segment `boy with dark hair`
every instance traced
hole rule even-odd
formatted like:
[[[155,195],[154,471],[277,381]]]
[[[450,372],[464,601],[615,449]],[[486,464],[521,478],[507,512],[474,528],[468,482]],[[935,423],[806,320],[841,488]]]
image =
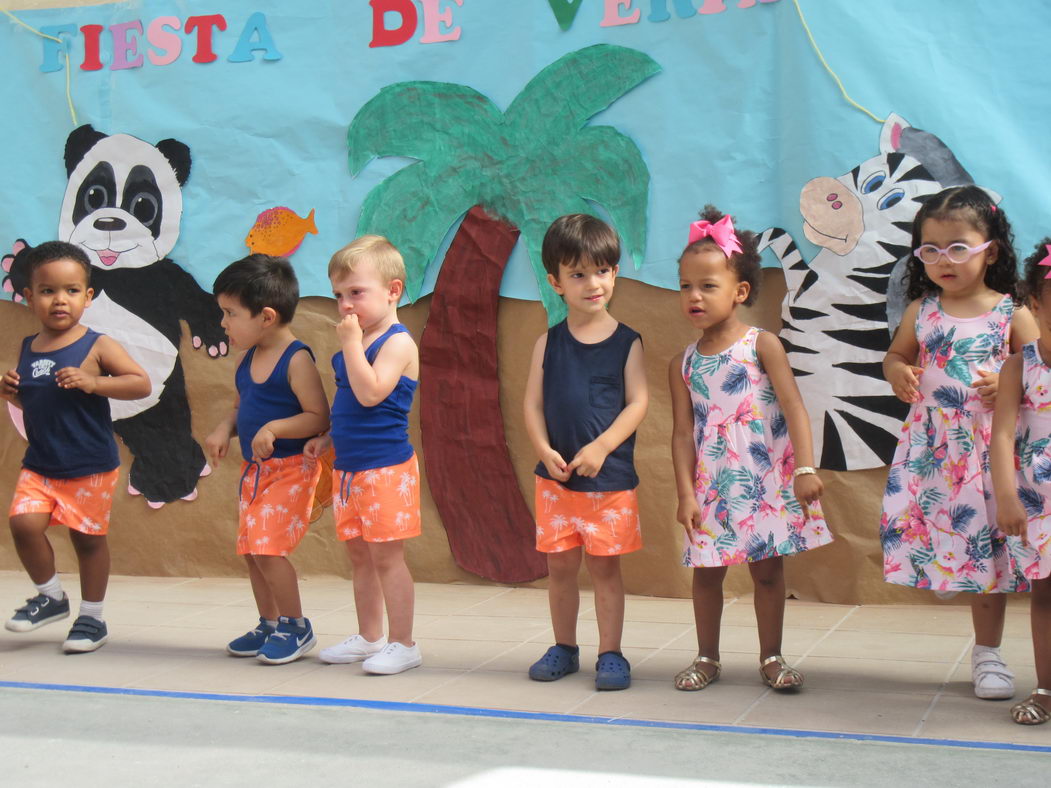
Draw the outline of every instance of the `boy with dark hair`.
[[[648,398],[641,337],[606,311],[618,270],[620,244],[614,231],[596,217],[578,214],[560,217],[549,227],[541,250],[549,284],[565,301],[569,316],[538,339],[534,349],[524,400],[526,428],[537,455],[535,512],[537,527],[537,549],[547,554],[549,573],[549,602],[556,643],[529,670],[530,679],[550,682],[580,669],[576,627],[579,604],[578,573],[583,554],[593,582],[599,637],[596,688],[604,691],[630,687],[630,665],[620,652],[625,601],[618,556],[642,548],[636,492],[638,481],[633,462],[634,433],[646,413]]]
[[[26,632],[69,616],[69,602],[56,573],[54,554],[45,532],[50,524],[66,525],[78,560],[82,598],[79,614],[62,647],[68,653],[93,651],[105,643],[109,634],[101,613],[111,564],[106,536],[120,461],[112,430],[109,398],[131,400],[150,395],[150,379],[118,342],[79,323],[93,296],[90,281],[90,263],[82,249],[66,242],[43,242],[28,253],[29,286],[22,293],[42,325],[40,332],[23,340],[17,368],[3,374],[0,397],[21,409],[29,442],[9,513],[15,548],[38,592],[4,624],[7,631]]]
[[[328,404],[311,350],[293,336],[290,325],[298,300],[298,281],[288,260],[256,253],[231,264],[217,277],[213,289],[223,314],[222,324],[232,344],[243,351],[234,377],[238,393],[232,411],[207,438],[204,445],[214,466],[226,455],[233,434],[239,436],[243,462],[239,488],[239,527],[236,552],[244,556],[260,618],[258,626],[228,644],[227,651],[234,656],[254,657],[267,664],[283,664],[299,658],[317,643],[309,620],[303,617],[296,573],[288,557],[305,534],[321,467],[315,459],[302,454],[306,441],[329,428]]]

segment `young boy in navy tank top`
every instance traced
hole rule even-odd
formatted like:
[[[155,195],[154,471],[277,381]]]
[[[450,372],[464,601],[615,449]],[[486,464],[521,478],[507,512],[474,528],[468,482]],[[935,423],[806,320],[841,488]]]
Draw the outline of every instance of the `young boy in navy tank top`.
[[[406,274],[402,256],[385,237],[364,235],[333,255],[328,271],[341,320],[336,327],[341,349],[332,359],[337,388],[333,404],[331,434],[309,442],[306,453],[317,456],[334,445],[333,497],[338,537],[345,542],[353,570],[353,588],[359,631],[337,645],[321,650],[321,660],[331,663],[363,662],[364,671],[376,674],[395,674],[421,665],[420,651],[412,637],[414,597],[413,581],[404,557],[404,541],[421,533],[419,472],[416,455],[408,439],[408,420],[419,373],[418,349],[409,332],[398,322],[397,305],[403,293]],[[383,637],[383,607],[387,607],[388,635]]]
[[[120,460],[112,429],[109,398],[132,400],[150,395],[150,379],[119,343],[80,324],[81,317],[92,300],[89,259],[80,247],[59,241],[43,243],[28,252],[29,286],[22,294],[42,325],[39,333],[24,339],[17,367],[3,374],[0,396],[22,410],[28,446],[10,510],[10,525],[17,553],[38,592],[4,624],[8,631],[26,632],[69,616],[69,601],[57,576],[54,555],[46,534],[49,525],[66,525],[78,560],[82,598],[79,614],[62,646],[66,653],[93,651],[106,642],[109,630],[101,617],[111,561],[106,537]]]
[[[227,651],[234,656],[253,657],[266,664],[284,664],[298,659],[317,643],[310,622],[303,616],[296,572],[288,557],[306,532],[321,467],[315,457],[308,457],[302,452],[308,439],[328,429],[329,419],[328,404],[311,350],[294,336],[290,327],[299,297],[298,283],[291,264],[285,259],[255,253],[228,266],[215,281],[213,290],[223,314],[222,324],[233,346],[242,349],[235,375],[237,394],[233,409],[206,439],[205,446],[214,467],[226,455],[232,436],[238,435],[243,460],[239,486],[239,526],[236,553],[244,556],[260,619],[256,627],[228,644]]]
[[[542,259],[550,285],[566,304],[568,317],[539,338],[534,348],[524,400],[525,424],[537,455],[535,512],[538,550],[547,554],[549,574],[549,601],[556,643],[529,670],[530,679],[550,682],[580,669],[576,630],[579,603],[578,572],[583,556],[592,579],[599,636],[596,689],[617,690],[630,686],[630,666],[620,651],[624,611],[624,597],[619,556],[642,548],[636,492],[638,481],[633,462],[634,435],[646,412],[648,400],[641,337],[606,311],[618,270],[620,247],[616,233],[603,222],[583,213],[558,218],[547,231],[542,246]]]

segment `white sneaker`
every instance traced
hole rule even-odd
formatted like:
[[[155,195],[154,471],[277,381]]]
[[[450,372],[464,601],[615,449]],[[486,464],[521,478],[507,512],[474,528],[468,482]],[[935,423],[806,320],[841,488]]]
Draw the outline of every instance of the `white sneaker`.
[[[333,664],[342,664],[359,662],[367,659],[371,656],[380,652],[387,644],[386,638],[382,637],[374,642],[370,642],[359,634],[354,634],[338,644],[321,650],[319,656],[322,662]]]
[[[368,673],[389,675],[399,673],[420,666],[422,662],[422,657],[417,643],[409,648],[398,642],[391,642],[378,653],[366,659],[363,665],[364,671]]]
[[[984,646],[975,646],[972,652],[972,677],[975,695],[982,699],[1008,699],[1015,695],[1014,675],[1007,667],[1001,656],[999,648],[995,648]]]

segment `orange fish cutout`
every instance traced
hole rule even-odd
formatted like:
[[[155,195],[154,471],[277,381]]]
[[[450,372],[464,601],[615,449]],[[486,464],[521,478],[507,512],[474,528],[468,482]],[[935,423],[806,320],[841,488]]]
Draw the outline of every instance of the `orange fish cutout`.
[[[254,225],[245,239],[245,244],[251,252],[284,257],[292,255],[300,246],[307,233],[318,234],[314,219],[315,212],[313,208],[307,217],[301,217],[289,208],[280,206],[268,209],[259,214]]]

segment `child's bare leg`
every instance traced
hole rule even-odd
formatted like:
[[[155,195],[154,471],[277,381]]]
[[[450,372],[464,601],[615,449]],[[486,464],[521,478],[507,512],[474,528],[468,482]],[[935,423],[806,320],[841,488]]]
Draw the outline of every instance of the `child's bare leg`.
[[[382,589],[383,600],[386,606],[388,619],[388,642],[397,642],[407,647],[413,646],[412,632],[414,609],[414,591],[413,580],[404,559],[404,544],[402,540],[368,543],[372,561]]]
[[[620,652],[623,627],[625,602],[619,556],[598,556],[585,554],[585,561],[592,579],[599,636],[598,654],[609,651]]]
[[[693,604],[698,644],[698,655],[707,657],[716,661],[720,661],[720,630],[724,599],[723,594],[723,584],[727,571],[727,567],[703,567],[694,569],[692,586],[693,596]],[[707,673],[714,671],[713,667],[703,665],[700,669]]]
[[[754,587],[754,605],[757,621],[760,651],[760,660],[772,656],[781,654],[785,603],[785,587],[782,557],[775,557],[748,564]],[[774,675],[776,675],[776,666],[770,665]]]
[[[269,621],[276,621],[279,615],[278,606],[268,584],[253,555],[245,554],[244,558],[248,569],[251,587],[260,617]]]
[[[1031,625],[1038,687],[1051,690],[1051,576],[1033,581],[1031,596]],[[1048,706],[1051,701],[1045,696],[1040,699],[1041,705]]]
[[[383,638],[383,609],[384,605],[383,590],[372,559],[369,546],[360,536],[344,542],[352,565],[352,581],[359,635],[371,642],[375,642]]]
[[[1000,647],[1004,627],[1007,595],[1000,593],[995,594],[973,594],[971,601],[972,620],[975,634],[975,646]]]
[[[44,584],[56,575],[54,552],[46,535],[50,520],[50,513],[31,513],[12,516],[10,520],[10,527],[17,554],[33,583],[39,585]]]
[[[581,562],[582,548],[578,546],[566,551],[546,554],[549,573],[549,603],[555,642],[559,644],[572,647],[577,645],[576,628],[579,609],[579,598],[578,575]]]
[[[110,569],[110,555],[106,535],[94,535],[86,534],[70,529],[69,534],[78,559],[82,600],[88,602],[100,602],[104,600],[107,588]]]
[[[271,595],[278,614],[293,619],[297,619],[303,616],[296,572],[288,558],[284,556],[256,555],[253,560],[258,571],[262,576]]]

